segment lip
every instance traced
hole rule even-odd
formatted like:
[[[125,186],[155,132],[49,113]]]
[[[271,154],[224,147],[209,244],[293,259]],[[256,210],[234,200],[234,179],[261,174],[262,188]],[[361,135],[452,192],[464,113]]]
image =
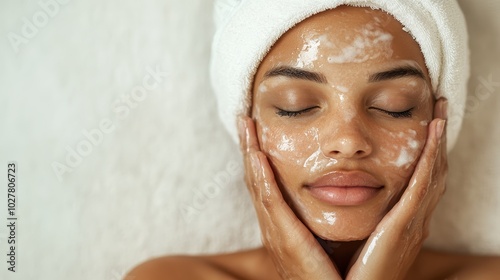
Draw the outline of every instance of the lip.
[[[376,196],[383,187],[383,185],[371,175],[362,171],[350,171],[346,172],[340,171],[335,171],[324,175],[306,187],[315,198],[332,205],[339,206],[354,206],[363,204]]]

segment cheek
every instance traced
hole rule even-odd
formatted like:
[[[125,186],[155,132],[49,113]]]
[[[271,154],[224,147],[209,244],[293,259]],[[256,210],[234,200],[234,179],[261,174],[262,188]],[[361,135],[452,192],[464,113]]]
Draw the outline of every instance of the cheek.
[[[277,132],[269,126],[263,124],[261,127],[261,149],[266,153],[273,164],[277,169],[278,173],[284,174],[288,173],[297,174],[298,169],[301,172],[305,171],[310,173],[314,173],[323,168],[332,166],[337,163],[337,160],[323,155],[319,139],[319,128],[313,127],[302,129],[293,128],[289,131],[282,130]]]
[[[426,137],[426,130],[420,128],[419,130],[409,129],[403,132],[391,132],[386,130],[382,130],[384,134],[384,140],[379,147],[379,156],[373,158],[376,164],[384,168],[388,172],[384,172],[387,181],[393,184],[406,184],[413,171],[422,151]]]
[[[300,165],[301,161],[301,155],[302,149],[298,149],[298,147],[302,148],[303,144],[301,140],[297,139],[297,135],[291,135],[287,133],[281,131],[277,132],[273,129],[266,126],[262,126],[261,147],[262,151],[268,155],[272,162],[276,165],[280,163],[285,164]]]

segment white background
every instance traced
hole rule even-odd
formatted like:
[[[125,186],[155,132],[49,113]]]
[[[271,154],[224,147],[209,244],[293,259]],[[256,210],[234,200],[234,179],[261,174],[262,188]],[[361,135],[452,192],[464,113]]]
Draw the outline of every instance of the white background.
[[[0,0],[0,279],[92,279],[119,280],[133,266],[151,257],[172,254],[224,252],[260,245],[260,236],[251,204],[243,187],[239,150],[218,122],[215,100],[208,79],[208,66],[212,25],[212,0],[157,0],[131,1],[65,0],[48,16],[40,3],[51,1]],[[472,72],[465,128],[450,160],[450,179],[447,193],[436,213],[428,245],[448,250],[500,254],[500,149],[500,84],[500,2],[495,0],[461,0],[468,21],[472,51]],[[17,210],[17,273],[7,271],[7,161],[16,161],[18,165]],[[157,86],[140,95],[139,88],[148,77],[148,68],[161,72]],[[83,131],[94,133],[106,119],[115,128],[90,143]],[[24,18],[40,26],[23,36]],[[54,162],[69,166],[67,170],[54,172]],[[68,152],[80,150],[85,154],[79,161]],[[14,33],[25,38],[22,43],[11,43]],[[127,95],[133,103],[124,108]]]

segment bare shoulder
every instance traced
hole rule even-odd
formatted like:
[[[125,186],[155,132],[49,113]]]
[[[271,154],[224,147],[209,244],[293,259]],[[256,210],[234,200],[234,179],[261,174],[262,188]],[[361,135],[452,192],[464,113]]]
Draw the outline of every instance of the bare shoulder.
[[[198,256],[172,256],[156,258],[145,262],[132,269],[123,280],[134,280],[187,279],[191,280],[196,279],[208,280],[215,279],[225,280],[240,279],[276,279],[268,277],[276,274],[274,267],[268,260],[267,255],[262,248],[226,254]]]
[[[161,257],[149,260],[132,269],[123,280],[149,280],[172,279],[214,279],[218,277],[222,279],[227,279],[218,275],[217,271],[201,258],[200,257],[180,256],[171,256],[167,257]]]
[[[416,261],[414,266],[410,274],[410,279],[482,279],[486,280],[491,279],[498,279],[498,275],[500,275],[500,257],[496,256],[461,254],[457,253],[441,252],[429,249],[423,249]]]

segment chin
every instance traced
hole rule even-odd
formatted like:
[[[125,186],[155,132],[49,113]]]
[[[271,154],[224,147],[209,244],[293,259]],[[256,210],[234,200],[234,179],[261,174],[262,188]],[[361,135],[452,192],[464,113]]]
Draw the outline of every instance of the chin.
[[[336,230],[337,226],[330,226],[330,229],[323,226],[312,225],[309,229],[310,229],[312,233],[324,240],[343,242],[356,241],[364,240],[368,238],[375,229],[376,225],[372,227],[368,227],[367,225],[363,225],[360,227],[350,226],[346,228],[340,230]]]
[[[340,207],[332,209],[330,208],[326,209],[322,207],[307,208],[303,207],[293,207],[295,212],[299,218],[313,234],[325,240],[336,241],[352,241],[365,240],[374,232],[377,226],[387,212],[387,208],[381,205],[375,208],[367,205],[352,207]]]

